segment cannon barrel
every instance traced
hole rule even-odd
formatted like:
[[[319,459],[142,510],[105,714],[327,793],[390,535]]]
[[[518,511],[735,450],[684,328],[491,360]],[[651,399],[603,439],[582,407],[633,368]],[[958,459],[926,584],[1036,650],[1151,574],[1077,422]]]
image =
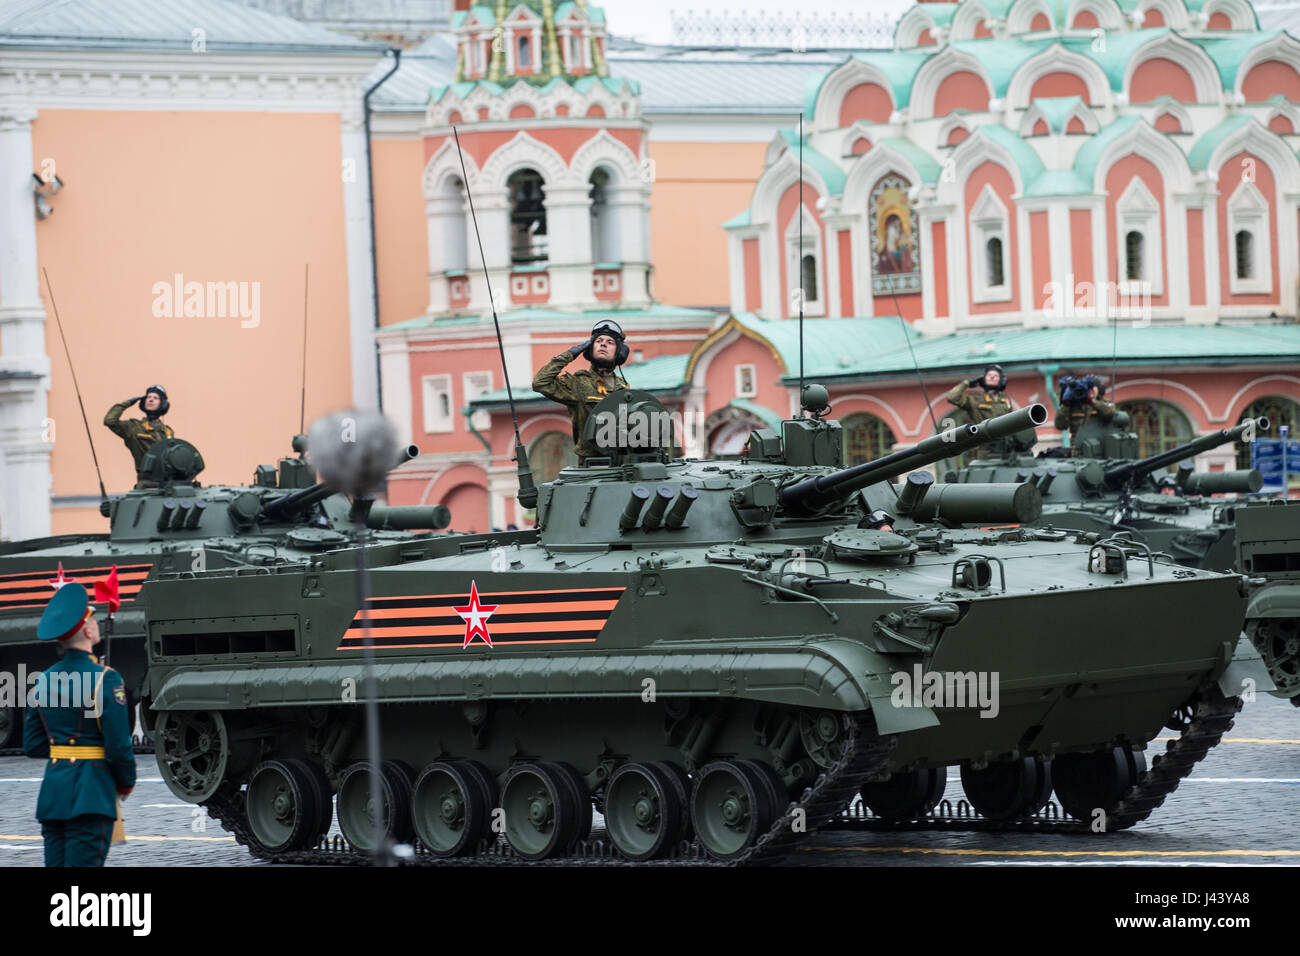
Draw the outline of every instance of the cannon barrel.
[[[1104,472],[1105,485],[1112,489],[1118,489],[1158,470],[1200,453],[1238,439],[1247,430],[1267,431],[1269,424],[1268,419],[1262,417],[1251,421],[1246,421],[1235,427],[1205,434],[1166,451],[1135,461],[1113,466]]]
[[[1043,424],[1047,418],[1046,407],[1037,403],[1026,408],[987,420],[977,425],[958,426],[924,440],[911,448],[898,451],[873,461],[826,474],[804,479],[781,488],[779,500],[783,510],[798,514],[816,514],[841,501],[852,493],[873,483],[890,479],[960,453],[978,445],[1003,438],[1016,432]]]
[[[367,516],[366,525],[373,530],[442,530],[451,524],[451,513],[446,506],[440,504],[429,506],[372,506]]]
[[[1254,469],[1217,472],[1196,472],[1187,476],[1181,486],[1181,492],[1191,495],[1209,495],[1225,493],[1252,493],[1260,491],[1263,485],[1262,474]]]
[[[319,482],[315,484],[264,504],[261,510],[261,519],[266,520],[287,520],[294,514],[311,506],[335,493],[335,489],[325,482]],[[419,456],[420,450],[417,444],[408,444],[401,449],[391,468],[396,468],[402,464]]]

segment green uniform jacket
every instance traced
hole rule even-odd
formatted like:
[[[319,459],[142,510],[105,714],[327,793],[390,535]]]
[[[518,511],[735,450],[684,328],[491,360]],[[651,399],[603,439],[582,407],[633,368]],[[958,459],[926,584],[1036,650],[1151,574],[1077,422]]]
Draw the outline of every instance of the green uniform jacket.
[[[611,383],[607,383],[593,368],[583,369],[573,373],[563,373],[563,369],[575,359],[567,350],[556,356],[538,371],[532,383],[533,389],[548,398],[567,406],[572,422],[572,431],[576,454],[581,458],[601,456],[607,454],[592,443],[582,442],[582,431],[593,406],[610,392],[630,387],[616,372]]]
[[[973,387],[967,382],[960,382],[947,393],[947,400],[967,414],[970,424],[978,424],[988,419],[1014,411],[1011,401],[1003,392],[986,390],[981,387]]]
[[[1068,430],[1072,438],[1077,434],[1081,426],[1092,417],[1100,418],[1101,422],[1108,423],[1113,419],[1116,410],[1115,405],[1108,401],[1098,398],[1092,402],[1075,405],[1063,405],[1058,408],[1055,418],[1055,427],[1060,430]]]
[[[133,402],[128,399],[111,407],[104,419],[104,425],[121,437],[133,456],[137,472],[144,455],[153,444],[162,439],[175,437],[172,429],[160,421],[151,421],[147,418],[122,420],[121,416]]]
[[[86,651],[69,649],[62,660],[37,676],[33,694],[41,693],[45,706],[28,706],[24,726],[24,752],[32,758],[48,758],[50,744],[64,745],[74,741],[77,746],[104,746],[107,760],[53,760],[47,765],[35,812],[37,820],[69,820],[89,813],[116,819],[117,791],[135,786],[136,770],[125,691],[120,673],[100,663]],[[89,714],[82,692],[91,693],[103,675],[98,697],[102,702],[102,713],[98,718]],[[51,676],[77,673],[78,681],[66,685]],[[51,706],[68,693],[71,686],[71,706]]]

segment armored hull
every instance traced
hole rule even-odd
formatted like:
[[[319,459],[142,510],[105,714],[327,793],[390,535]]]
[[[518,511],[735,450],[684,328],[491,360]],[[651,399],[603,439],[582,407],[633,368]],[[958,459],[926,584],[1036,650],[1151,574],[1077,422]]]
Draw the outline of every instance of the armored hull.
[[[1057,796],[1080,814],[1099,808],[1117,829],[1143,819],[1196,761],[1145,771],[1140,752],[1175,714],[1197,713],[1183,724],[1207,750],[1230,723],[1243,673],[1257,673],[1258,657],[1237,642],[1245,601],[1238,577],[1182,569],[1123,539],[1096,540],[1022,528],[984,530],[902,518],[893,532],[857,526],[871,510],[900,501],[888,479],[1044,415],[1040,406],[841,472],[836,423],[805,419],[751,438],[747,461],[714,463],[613,456],[607,464],[569,469],[541,489],[537,530],[367,549],[371,596],[358,603],[354,550],[336,550],[250,577],[221,570],[182,576],[163,574],[147,583],[150,666],[146,688],[163,777],[178,797],[205,805],[260,856],[300,860],[330,826],[334,792],[343,834],[355,850],[370,849],[375,816],[390,839],[418,841],[422,860],[478,858],[502,849],[527,860],[588,853],[592,800],[603,813],[609,839],[624,858],[638,860],[696,854],[728,862],[779,862],[813,829],[835,821],[857,795],[885,819],[922,817],[942,792],[943,767],[959,765],[982,814],[1011,821],[1036,812],[1052,792],[1052,767],[1063,768]],[[381,709],[383,811],[372,813],[358,699],[368,641]],[[977,522],[992,523],[1040,504],[1026,489],[1003,484],[963,506]],[[1118,753],[1128,772],[1098,774]]]
[[[183,441],[173,440],[157,444],[149,460],[157,471],[152,486],[107,499],[102,506],[110,529],[107,534],[69,535],[0,544],[0,671],[14,675],[13,693],[0,694],[0,752],[14,752],[21,744],[22,711],[20,694],[25,692],[27,678],[56,661],[59,648],[36,640],[36,625],[60,575],[89,587],[117,567],[121,601],[109,643],[109,663],[122,674],[133,714],[146,667],[145,618],[140,587],[151,573],[227,568],[244,573],[289,562],[344,544],[353,530],[349,501],[313,484],[314,474],[302,458],[283,458],[278,467],[261,465],[251,486],[200,486],[194,477],[202,466],[197,451]],[[423,520],[428,527],[446,526],[445,509],[426,508]],[[410,540],[421,536],[406,532],[378,531],[376,541]],[[302,503],[296,507],[274,506],[296,493]],[[387,521],[390,512],[378,511],[375,518]]]

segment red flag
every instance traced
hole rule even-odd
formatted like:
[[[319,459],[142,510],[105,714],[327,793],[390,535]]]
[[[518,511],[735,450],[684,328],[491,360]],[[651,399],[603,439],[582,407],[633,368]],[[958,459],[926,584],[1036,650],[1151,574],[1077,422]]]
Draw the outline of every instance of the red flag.
[[[109,612],[113,613],[120,607],[119,586],[116,565],[114,564],[107,578],[101,581],[96,581],[94,585],[95,601],[101,603],[107,603]]]

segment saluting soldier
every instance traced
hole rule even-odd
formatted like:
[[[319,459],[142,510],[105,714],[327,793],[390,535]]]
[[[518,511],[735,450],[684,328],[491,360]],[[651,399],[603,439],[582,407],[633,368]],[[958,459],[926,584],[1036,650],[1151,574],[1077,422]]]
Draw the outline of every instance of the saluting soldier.
[[[173,430],[161,420],[171,407],[165,389],[159,385],[150,385],[143,395],[129,398],[112,406],[104,418],[104,425],[121,437],[133,456],[138,474],[143,456],[156,441],[175,437]],[[145,415],[145,419],[132,419],[122,420],[121,416],[132,404],[136,404]],[[138,480],[136,488],[142,486]]]
[[[966,413],[970,424],[978,424],[988,419],[1012,412],[1014,408],[1010,400],[1005,394],[1007,377],[1001,365],[986,365],[983,375],[959,383],[947,393],[947,401]]]
[[[629,351],[622,328],[613,320],[605,319],[596,323],[588,340],[558,354],[537,372],[532,384],[533,389],[548,398],[567,406],[571,420],[575,451],[580,460],[608,453],[582,438],[582,430],[594,405],[611,392],[630,387],[616,370],[628,359]],[[591,367],[566,374],[563,369],[581,355],[589,361]]]
[[[41,823],[46,867],[98,867],[104,864],[111,842],[119,798],[126,798],[135,787],[136,770],[124,684],[119,672],[99,663],[91,651],[101,639],[85,587],[73,582],[60,587],[46,607],[38,626],[38,640],[58,641],[64,652],[63,659],[36,677],[24,724],[24,750],[28,757],[49,759],[37,801],[36,816]],[[93,698],[85,691],[93,687]]]

